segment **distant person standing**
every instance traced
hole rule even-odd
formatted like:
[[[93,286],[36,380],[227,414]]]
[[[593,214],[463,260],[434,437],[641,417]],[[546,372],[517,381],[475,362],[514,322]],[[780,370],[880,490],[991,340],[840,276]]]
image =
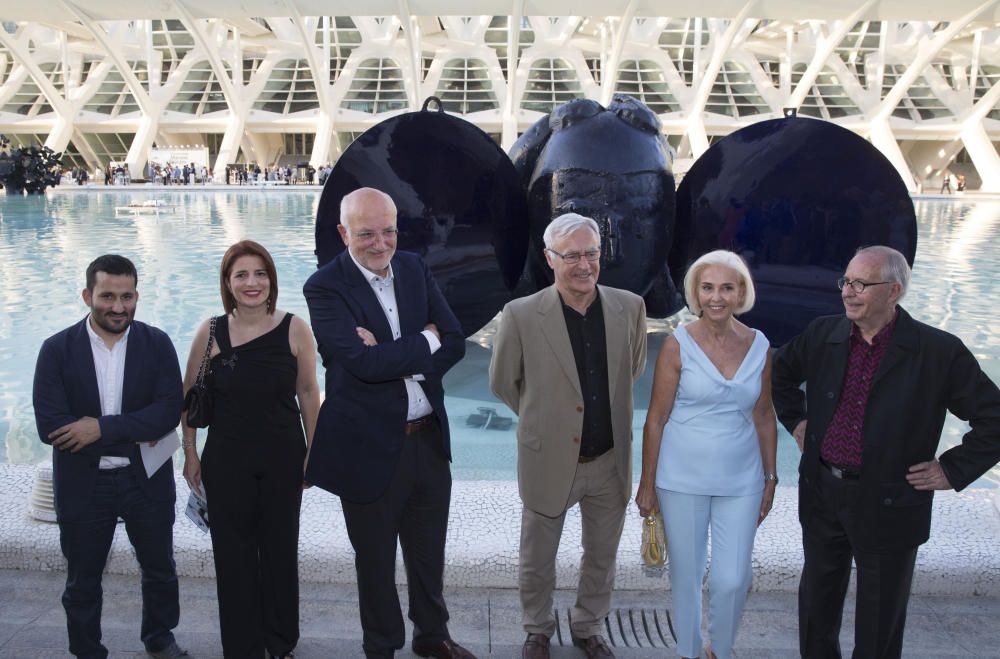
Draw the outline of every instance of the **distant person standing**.
[[[944,175],[940,192],[941,194],[948,193],[948,194],[952,193],[951,176],[947,171]]]
[[[808,659],[840,658],[841,619],[853,561],[856,567],[857,585],[853,657],[880,659],[900,658],[917,548],[929,539],[934,490],[963,489],[1000,461],[1000,392],[959,338],[913,319],[899,304],[910,283],[910,268],[901,252],[883,245],[860,249],[837,282],[846,313],[815,319],[805,331],[777,351],[773,359],[773,400],[780,421],[790,431],[803,452],[799,469],[799,518],[802,528],[804,563],[799,590],[800,655]],[[960,444],[936,456],[947,411],[971,425]]]
[[[182,385],[177,357],[170,338],[158,329],[133,319],[138,301],[137,272],[132,262],[122,256],[106,255],[96,259],[87,267],[83,301],[91,310],[86,318],[45,340],[40,351],[34,376],[33,401],[36,422],[41,441],[52,446],[55,503],[62,552],[66,558],[66,586],[62,599],[67,618],[70,653],[77,657],[106,658],[109,650],[101,643],[102,577],[119,518],[123,520],[140,568],[142,595],[141,639],[150,656],[160,659],[187,656],[176,644],[172,631],[179,622],[179,593],[173,553],[175,486],[170,456],[149,477],[140,444],[154,444],[178,426],[182,402]]]

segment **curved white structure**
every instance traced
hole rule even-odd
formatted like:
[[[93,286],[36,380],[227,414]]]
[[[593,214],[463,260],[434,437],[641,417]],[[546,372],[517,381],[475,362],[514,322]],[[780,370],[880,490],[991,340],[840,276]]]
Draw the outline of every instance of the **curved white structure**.
[[[635,95],[656,111],[679,154],[679,168],[705,151],[714,138],[795,107],[800,114],[831,120],[866,137],[891,161],[912,190],[938,188],[944,171],[967,175],[970,189],[1000,192],[1000,160],[993,142],[1000,137],[1000,0],[931,3],[927,0],[832,0],[820,3],[785,0],[710,0],[697,3],[665,0],[469,2],[461,8],[483,12],[473,16],[451,16],[457,5],[439,0],[348,0],[337,5],[346,15],[326,16],[329,5],[319,0],[129,0],[35,0],[29,3],[0,0],[0,131],[17,143],[42,142],[90,168],[124,159],[134,175],[143,171],[152,146],[207,145],[216,171],[233,162],[326,164],[334,161],[356,135],[392,114],[418,109],[427,96],[441,96],[447,111],[459,114],[495,136],[505,148],[554,105],[579,96],[606,103],[615,91]]]

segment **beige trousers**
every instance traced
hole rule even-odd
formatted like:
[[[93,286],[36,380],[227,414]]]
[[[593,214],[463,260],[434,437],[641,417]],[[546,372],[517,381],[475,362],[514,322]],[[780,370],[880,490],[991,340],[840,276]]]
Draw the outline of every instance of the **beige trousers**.
[[[585,638],[598,634],[606,635],[604,620],[610,609],[618,545],[622,532],[627,501],[622,497],[613,449],[591,462],[579,464],[571,489],[566,510],[579,503],[582,517],[582,553],[576,602],[571,613],[571,632],[574,637]],[[522,608],[522,622],[526,632],[544,634],[550,637],[555,633],[556,624],[553,609],[553,592],[556,582],[555,562],[565,518],[565,511],[557,517],[548,517],[524,507],[522,514],[519,585]]]

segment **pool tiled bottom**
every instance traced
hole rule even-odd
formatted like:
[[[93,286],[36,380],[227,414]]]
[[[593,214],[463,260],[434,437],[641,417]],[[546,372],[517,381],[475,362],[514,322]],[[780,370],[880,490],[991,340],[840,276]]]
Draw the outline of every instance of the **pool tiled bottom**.
[[[996,507],[994,489],[971,489],[961,493],[943,492],[936,495],[931,540],[919,550],[913,588],[914,595],[1000,596],[1000,512]],[[521,503],[514,482],[454,481],[447,550],[446,585],[455,588],[516,588]],[[35,521],[28,514],[28,503],[35,472],[34,466],[2,464],[0,468],[0,568],[27,570],[63,570],[56,524]],[[349,545],[338,498],[314,487],[304,493],[300,540],[300,579],[305,583],[354,583],[353,549]],[[758,531],[754,552],[754,592],[792,592],[797,588],[802,557],[799,525],[796,516],[796,488],[779,486],[772,513]],[[184,516],[182,504],[187,502],[188,487],[177,473],[178,504],[175,531],[175,557],[180,576],[215,577],[210,540]],[[652,575],[645,572],[639,561],[641,525],[635,506],[630,506],[618,555],[616,589],[643,591],[668,589],[670,572]],[[569,511],[557,560],[557,587],[575,589],[578,577],[580,522],[578,508]],[[137,574],[137,566],[123,528],[116,535],[107,569],[112,574]],[[397,583],[406,582],[401,557],[397,564]]]

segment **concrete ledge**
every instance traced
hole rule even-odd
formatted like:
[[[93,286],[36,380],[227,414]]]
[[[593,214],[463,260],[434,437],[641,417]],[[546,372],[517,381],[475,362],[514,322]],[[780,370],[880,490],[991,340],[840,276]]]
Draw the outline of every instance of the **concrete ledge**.
[[[913,590],[914,594],[1000,597],[1000,512],[995,506],[995,489],[976,489],[958,493],[937,493],[931,539],[919,551]],[[446,572],[447,587],[516,588],[521,505],[514,482],[456,481],[453,487]],[[0,466],[0,568],[30,570],[63,570],[64,561],[59,547],[58,526],[29,518],[27,507],[34,476],[34,466],[4,464]],[[352,584],[355,579],[353,551],[348,540],[338,498],[313,487],[304,495],[300,541],[300,579],[305,582]],[[754,553],[754,592],[792,592],[797,588],[802,559],[800,531],[796,516],[796,488],[779,486],[773,511],[758,532]],[[189,490],[178,472],[177,477],[178,500],[175,533],[175,559],[181,576],[215,577],[210,541],[182,514]],[[619,552],[616,590],[661,590],[669,587],[669,570],[656,576],[645,573],[638,556],[641,533],[640,519],[633,505],[629,510]],[[575,588],[578,577],[580,518],[577,508],[567,515],[562,545],[557,558],[558,588]],[[116,574],[134,574],[138,571],[124,529],[116,537],[106,571]],[[405,583],[401,557],[397,565],[397,583]]]

